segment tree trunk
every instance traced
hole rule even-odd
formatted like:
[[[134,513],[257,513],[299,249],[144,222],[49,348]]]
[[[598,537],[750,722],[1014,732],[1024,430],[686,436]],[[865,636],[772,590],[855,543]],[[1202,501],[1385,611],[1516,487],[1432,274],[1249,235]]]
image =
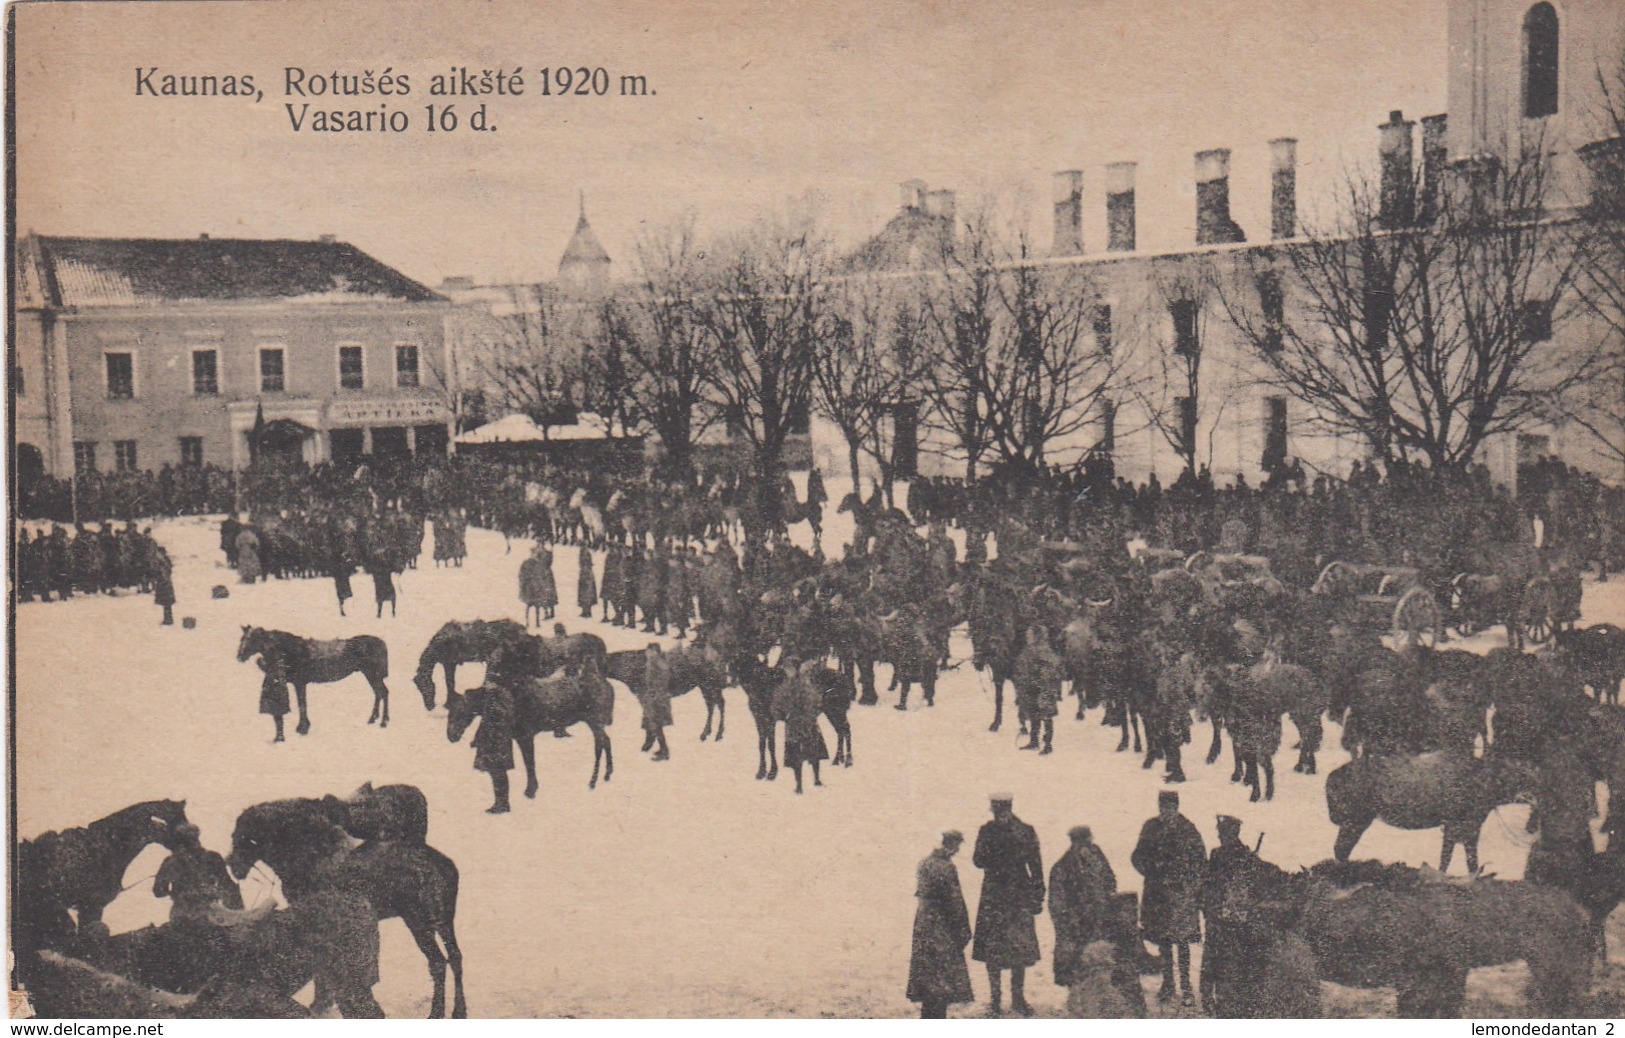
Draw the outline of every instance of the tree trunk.
[[[858,443],[854,440],[848,439],[849,463],[853,493],[860,493],[860,459]]]

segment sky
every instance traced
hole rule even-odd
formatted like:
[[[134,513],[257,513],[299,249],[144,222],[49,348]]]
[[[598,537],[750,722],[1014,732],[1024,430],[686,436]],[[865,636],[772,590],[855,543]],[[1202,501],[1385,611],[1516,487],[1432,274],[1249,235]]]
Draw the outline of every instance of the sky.
[[[856,244],[894,214],[902,180],[957,190],[962,207],[992,194],[1015,199],[1047,242],[1052,172],[1083,169],[1086,250],[1104,246],[1103,165],[1137,161],[1140,247],[1161,250],[1187,246],[1194,238],[1193,153],[1230,147],[1232,211],[1251,239],[1268,236],[1269,139],[1299,138],[1300,195],[1307,210],[1325,204],[1344,171],[1374,162],[1378,124],[1395,108],[1412,118],[1445,110],[1447,0],[1084,0],[993,4],[984,0],[617,0],[133,2],[26,3],[15,6],[19,232],[97,236],[311,238],[331,233],[432,287],[449,274],[501,281],[550,277],[575,225],[579,199],[620,273],[628,270],[639,236],[692,213],[702,232],[725,232],[790,200],[814,196],[840,241]],[[286,68],[311,74],[407,73],[408,97],[287,97]],[[137,96],[137,69],[167,74],[252,76],[263,98]],[[411,120],[405,133],[293,131],[287,103],[323,110],[400,111]],[[524,97],[429,97],[430,76],[455,68],[523,70]],[[605,96],[542,96],[541,68],[605,68],[610,86]],[[425,104],[454,103],[459,130],[427,133]],[[495,131],[471,132],[463,121],[482,99]],[[646,76],[647,96],[620,97],[621,75]]]

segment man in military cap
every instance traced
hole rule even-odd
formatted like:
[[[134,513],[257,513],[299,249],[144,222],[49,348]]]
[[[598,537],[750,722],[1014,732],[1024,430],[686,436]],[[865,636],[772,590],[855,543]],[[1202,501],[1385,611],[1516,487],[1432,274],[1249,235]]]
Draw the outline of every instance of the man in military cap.
[[[1176,995],[1175,980],[1176,954],[1180,989],[1186,1003],[1194,1003],[1189,974],[1189,943],[1200,940],[1200,896],[1206,868],[1206,849],[1196,827],[1180,813],[1178,792],[1165,790],[1158,795],[1159,814],[1145,822],[1130,861],[1145,879],[1140,921],[1146,938],[1159,945],[1163,967],[1163,984],[1158,998],[1170,1002]]]
[[[1200,991],[1203,1008],[1209,1015],[1233,1017],[1233,1012],[1220,1012],[1227,993],[1226,986],[1235,965],[1236,939],[1223,925],[1218,915],[1225,889],[1238,874],[1257,861],[1256,855],[1240,838],[1241,820],[1228,814],[1217,817],[1218,844],[1209,856],[1202,891],[1202,907],[1207,929],[1207,941],[1200,978]]]
[[[984,871],[972,957],[986,965],[990,986],[990,1015],[1002,1012],[1002,970],[1011,972],[1011,1008],[1023,1016],[1033,1012],[1024,997],[1025,969],[1040,960],[1034,918],[1042,911],[1045,899],[1045,885],[1038,838],[1034,829],[1013,814],[1011,794],[997,793],[990,796],[993,819],[980,828],[972,863]]]
[[[944,1019],[949,1003],[974,1001],[964,954],[965,945],[971,941],[971,929],[957,871],[951,860],[964,841],[961,832],[950,830],[942,834],[942,843],[918,866],[916,897],[918,901],[913,932],[907,998],[921,1004],[921,1019]]]
[[[1057,985],[1070,986],[1078,979],[1084,948],[1107,935],[1104,923],[1109,901],[1116,892],[1116,877],[1103,852],[1093,841],[1090,826],[1075,826],[1069,832],[1070,848],[1052,866],[1049,876],[1049,910],[1055,933],[1055,949],[1053,957],[1053,974]]]

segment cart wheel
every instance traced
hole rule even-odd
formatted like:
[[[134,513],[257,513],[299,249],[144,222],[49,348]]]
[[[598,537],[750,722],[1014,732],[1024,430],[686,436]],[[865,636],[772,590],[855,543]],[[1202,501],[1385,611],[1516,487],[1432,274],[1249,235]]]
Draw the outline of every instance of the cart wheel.
[[[1183,565],[1187,572],[1194,574],[1198,574],[1212,563],[1212,557],[1210,553],[1204,550],[1198,550],[1190,555]]]
[[[1442,625],[1441,613],[1437,600],[1431,591],[1423,587],[1415,587],[1405,593],[1396,605],[1393,617],[1393,628],[1395,645],[1427,645],[1431,647],[1437,645]]]
[[[1555,626],[1555,593],[1550,579],[1543,576],[1532,579],[1525,589],[1519,608],[1519,621],[1528,642],[1535,645],[1543,644],[1552,638]]]

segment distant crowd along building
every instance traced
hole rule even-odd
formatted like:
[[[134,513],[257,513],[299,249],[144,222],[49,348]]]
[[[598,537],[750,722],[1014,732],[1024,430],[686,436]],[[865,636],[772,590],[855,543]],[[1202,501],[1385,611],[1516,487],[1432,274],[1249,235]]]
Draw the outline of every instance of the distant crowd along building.
[[[1270,227],[1245,230],[1231,217],[1229,148],[1206,149],[1194,155],[1195,241],[1191,247],[1153,253],[1137,246],[1135,161],[1105,164],[1100,202],[1085,203],[1085,172],[1071,169],[1053,174],[1053,236],[1049,255],[1028,262],[1048,267],[1075,266],[1098,294],[1091,330],[1101,350],[1161,352],[1165,377],[1146,380],[1132,393],[1106,393],[1094,405],[1091,427],[1054,449],[1049,461],[1069,464],[1092,451],[1110,455],[1117,474],[1142,481],[1155,471],[1165,483],[1185,466],[1176,442],[1183,441],[1221,484],[1242,476],[1255,484],[1285,458],[1298,458],[1310,469],[1343,474],[1369,447],[1353,436],[1329,434],[1309,421],[1312,404],[1267,384],[1255,334],[1260,326],[1280,328],[1302,313],[1303,293],[1287,278],[1261,278],[1252,299],[1254,335],[1244,335],[1211,289],[1212,279],[1257,271],[1303,234],[1297,211],[1297,140],[1283,137],[1268,141],[1269,178],[1256,186],[1269,199]],[[1380,225],[1399,232],[1427,221],[1426,200],[1447,182],[1518,161],[1508,151],[1538,140],[1549,158],[1546,218],[1556,227],[1575,219],[1590,197],[1592,168],[1625,160],[1602,84],[1625,84],[1625,4],[1615,0],[1450,0],[1448,15],[1448,111],[1413,122],[1396,110],[1378,129]],[[924,283],[957,233],[955,193],[912,180],[901,184],[902,206],[886,227],[851,257],[851,268],[893,278],[915,269]],[[1533,421],[1515,432],[1489,437],[1477,456],[1501,484],[1516,485],[1519,464],[1554,456],[1617,483],[1625,480],[1619,464],[1573,423]],[[1536,271],[1521,323],[1547,349],[1574,357],[1599,348],[1619,332],[1593,312],[1571,307],[1554,324],[1550,279]],[[964,464],[944,457],[945,434],[919,423],[920,400],[893,404],[895,437],[905,473],[918,445],[919,468],[928,473],[962,475]],[[1104,249],[1086,249],[1085,225],[1103,228]],[[1615,120],[1625,99],[1613,97]]]
[[[242,468],[250,459],[250,438],[263,413],[259,447],[267,456],[312,462],[447,452],[452,418],[442,376],[450,367],[443,325],[450,301],[357,249],[327,236],[315,241],[198,238],[185,240],[55,237],[31,234],[19,239],[15,279],[13,398],[18,474],[140,470],[207,464]]]

